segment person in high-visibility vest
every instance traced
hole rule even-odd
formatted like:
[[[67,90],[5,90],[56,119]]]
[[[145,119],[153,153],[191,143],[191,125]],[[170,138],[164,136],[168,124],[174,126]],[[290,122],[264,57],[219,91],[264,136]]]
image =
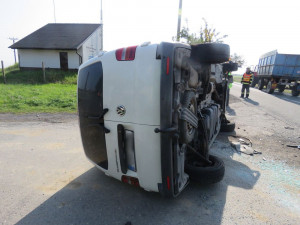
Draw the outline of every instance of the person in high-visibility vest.
[[[253,71],[252,73],[249,67],[248,68],[247,66],[246,71],[243,75],[241,82],[242,83],[241,98],[244,98],[244,93],[246,88],[246,98],[250,97],[249,96],[250,90],[250,85],[252,81],[253,75]]]
[[[233,79],[233,75],[232,77],[231,72],[228,72],[228,85],[226,99],[226,106],[229,106],[229,102],[230,90],[232,87]]]

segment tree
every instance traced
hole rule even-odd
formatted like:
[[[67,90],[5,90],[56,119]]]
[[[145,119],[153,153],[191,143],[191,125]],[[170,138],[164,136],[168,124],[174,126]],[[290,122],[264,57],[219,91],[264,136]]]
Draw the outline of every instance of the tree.
[[[245,63],[245,58],[244,60],[243,56],[239,55],[236,53],[234,53],[234,54],[230,56],[231,61],[239,64],[237,65],[240,67],[242,67]]]
[[[186,41],[183,43],[191,44],[189,45],[208,43],[223,43],[223,40],[229,35],[221,35],[219,31],[218,33],[215,28],[209,26],[207,22],[203,17],[202,19],[204,23],[204,26],[201,26],[198,34],[196,33],[191,33],[188,26],[188,22],[186,19],[186,26],[183,27],[179,34],[180,39],[184,39]],[[242,67],[245,63],[245,59],[241,56],[236,53],[234,53],[234,54],[230,56],[232,62],[238,63],[239,67]],[[173,37],[173,41],[175,41],[177,37]]]
[[[209,26],[207,22],[203,17],[202,19],[204,23],[204,26],[201,26],[200,29],[199,34],[195,33],[190,33],[190,31],[188,27],[188,22],[186,27],[184,26],[180,32],[179,35],[180,39],[185,39],[187,44],[193,44],[212,43],[212,42],[219,43],[223,43],[223,39],[227,37],[229,35],[221,35],[219,31],[218,33],[215,28]],[[177,39],[173,37],[173,40]]]

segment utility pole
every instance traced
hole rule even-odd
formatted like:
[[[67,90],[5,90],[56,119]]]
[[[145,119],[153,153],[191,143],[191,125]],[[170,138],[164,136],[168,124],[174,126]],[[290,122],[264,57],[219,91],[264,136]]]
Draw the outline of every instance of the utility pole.
[[[54,14],[54,20],[56,24],[56,17],[55,4],[54,0],[53,0],[53,4]]]
[[[179,6],[178,15],[178,19],[177,34],[177,40],[179,43],[180,39],[180,35],[181,21],[182,7],[182,0],[179,0]]]
[[[13,45],[17,39],[18,41],[18,38],[12,37],[8,38],[13,41]],[[16,55],[15,50],[14,48],[14,53],[15,65],[17,63],[16,59]]]
[[[102,8],[102,0],[101,1],[100,15],[100,19],[101,33],[101,37],[100,35],[101,41],[101,49],[99,50],[103,51],[103,20],[102,13],[103,15]]]

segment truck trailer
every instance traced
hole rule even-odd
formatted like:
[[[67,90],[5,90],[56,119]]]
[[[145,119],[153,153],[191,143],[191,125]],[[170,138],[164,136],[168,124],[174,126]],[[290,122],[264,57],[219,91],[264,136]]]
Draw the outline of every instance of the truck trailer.
[[[257,76],[255,76],[251,85],[253,88],[257,83],[259,90],[262,90],[265,86],[268,93],[272,94],[277,87],[279,92],[283,92],[287,87],[291,89],[293,96],[298,96],[300,92],[300,55],[290,54],[279,54],[276,50],[267,53],[261,56],[257,68]]]

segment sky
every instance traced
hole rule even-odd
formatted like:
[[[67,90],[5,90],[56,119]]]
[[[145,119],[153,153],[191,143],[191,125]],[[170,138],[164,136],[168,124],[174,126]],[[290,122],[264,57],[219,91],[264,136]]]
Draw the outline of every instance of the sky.
[[[245,66],[256,65],[260,56],[265,53],[277,49],[279,53],[294,54],[300,54],[300,1],[296,0],[253,0],[249,1],[235,0],[183,0],[182,9],[182,26],[188,26],[191,32],[198,33],[203,22],[201,18],[205,18],[209,25],[224,35],[229,35],[223,42],[230,45],[231,53],[236,53],[243,56],[246,61]],[[103,0],[104,50],[108,51],[123,47],[141,44],[145,42],[158,43],[165,41],[172,42],[172,37],[176,36],[179,0]],[[16,0],[1,0],[0,27],[0,60],[4,61],[5,66],[12,65],[14,60],[13,50],[8,48],[12,43],[9,37],[23,38],[46,24],[55,22],[54,13],[54,2],[55,4],[56,23],[100,23],[100,0]],[[243,73],[244,68],[238,71]]]

